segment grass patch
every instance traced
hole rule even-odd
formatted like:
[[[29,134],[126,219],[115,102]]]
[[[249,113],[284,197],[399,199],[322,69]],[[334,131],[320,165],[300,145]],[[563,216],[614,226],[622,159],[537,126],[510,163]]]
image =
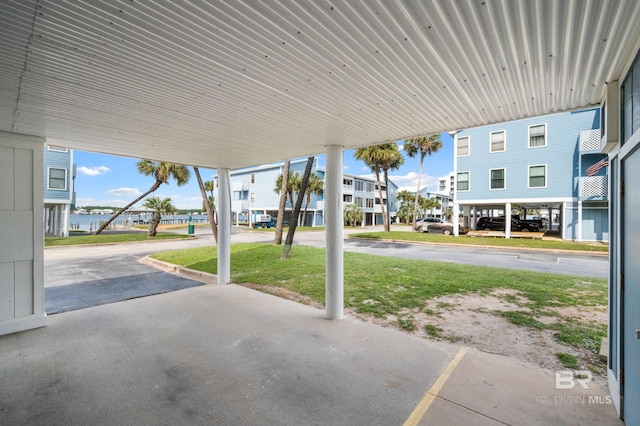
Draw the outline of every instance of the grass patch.
[[[95,235],[84,233],[70,233],[69,237],[57,237],[45,238],[45,247],[63,246],[89,244],[100,244],[145,241],[157,241],[171,239],[191,238],[190,236],[170,233],[158,233],[155,237],[149,238],[145,232],[136,232],[134,233],[126,233],[111,234],[107,233],[103,234]]]
[[[574,321],[564,321],[549,326],[549,328],[556,331],[555,338],[562,343],[579,348],[585,348],[595,354],[599,352],[601,342],[603,337],[606,337],[607,333],[606,325],[599,325],[578,323]]]
[[[566,368],[574,370],[578,368],[578,360],[576,356],[569,354],[561,352],[557,352],[556,355],[561,364]]]
[[[528,302],[527,307],[535,312],[545,310],[549,307],[580,306],[584,305],[584,291],[589,293],[589,304],[607,306],[607,288],[605,279],[588,278],[440,262],[397,258],[345,252],[344,257],[345,306],[355,308],[362,313],[370,313],[378,317],[397,315],[403,309],[423,309],[427,300],[447,295],[472,292],[481,293],[498,289],[509,289],[518,291]],[[289,260],[280,260],[282,247],[269,244],[234,244],[231,248],[231,275],[234,282],[259,284],[282,287],[313,298],[324,304],[325,270],[325,253],[323,249],[301,246],[294,246]],[[164,261],[215,274],[217,265],[215,247],[207,247],[158,253],[152,256]],[[512,316],[524,315],[522,311]]]
[[[585,243],[557,240],[515,239],[470,237],[464,236],[455,237],[436,234],[423,233],[400,231],[392,231],[390,232],[372,232],[354,233],[350,234],[350,238],[359,238],[381,240],[389,240],[415,242],[447,243],[451,243],[476,246],[489,246],[542,249],[555,250],[567,250],[608,253],[608,245],[603,243]]]
[[[424,324],[424,329],[427,335],[431,337],[437,338],[441,337],[442,330],[440,327],[430,324]]]
[[[505,318],[515,325],[538,329],[542,329],[546,328],[545,324],[533,318],[532,314],[528,312],[524,311],[496,311],[496,313]]]
[[[416,327],[413,319],[399,319],[398,322],[399,327],[405,330],[410,331],[414,331]]]
[[[345,252],[344,287],[345,307],[352,308],[361,314],[366,314],[381,318],[396,316],[400,327],[410,331],[416,327],[415,322],[401,314],[409,310],[423,310],[429,300],[447,295],[472,293],[486,294],[498,289],[515,290],[523,301],[521,310],[495,313],[520,326],[554,331],[558,341],[574,347],[585,348],[597,353],[601,339],[606,333],[606,326],[587,324],[560,318],[552,324],[546,324],[535,318],[542,316],[556,316],[550,307],[607,306],[607,281],[603,279],[589,278],[429,261],[397,258]],[[231,246],[231,277],[235,283],[251,283],[284,288],[311,298],[321,304],[325,303],[325,250],[303,246],[294,246],[289,260],[280,260],[282,247],[269,244],[236,244]],[[201,248],[157,253],[154,258],[198,270],[215,274],[217,266],[216,247]],[[429,334],[437,331],[424,329]]]

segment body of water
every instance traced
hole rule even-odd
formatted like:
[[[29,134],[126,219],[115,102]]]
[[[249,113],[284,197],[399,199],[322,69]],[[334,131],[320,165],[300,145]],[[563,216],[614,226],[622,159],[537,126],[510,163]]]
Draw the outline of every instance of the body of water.
[[[69,221],[70,230],[94,231],[104,222],[110,219],[111,215],[99,215],[91,214],[83,215],[71,214]],[[119,216],[111,225],[111,229],[129,229],[132,225],[139,224],[148,224],[151,215],[142,213],[140,214],[124,214]],[[161,223],[182,223],[187,224],[189,221],[189,215],[162,215]],[[191,215],[193,223],[209,223],[206,214],[204,215]]]

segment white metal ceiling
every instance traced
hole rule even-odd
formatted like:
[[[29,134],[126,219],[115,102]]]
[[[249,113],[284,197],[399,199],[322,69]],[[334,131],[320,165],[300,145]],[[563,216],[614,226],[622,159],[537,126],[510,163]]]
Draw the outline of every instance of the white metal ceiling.
[[[600,101],[605,83],[619,78],[640,41],[640,0],[560,0],[538,1],[495,0],[245,1],[182,2],[141,0],[104,1],[88,0],[0,0],[0,130],[64,139],[73,148],[212,167],[241,167],[324,152],[326,144],[340,144],[348,148],[596,104]]]

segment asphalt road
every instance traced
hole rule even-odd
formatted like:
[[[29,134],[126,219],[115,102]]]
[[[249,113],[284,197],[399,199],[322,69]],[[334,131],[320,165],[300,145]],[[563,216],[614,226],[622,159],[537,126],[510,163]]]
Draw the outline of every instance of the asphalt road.
[[[198,239],[92,246],[57,247],[45,249],[45,304],[47,313],[51,314],[151,295],[202,285],[198,282],[160,271],[136,261],[141,257],[160,251],[214,245],[211,231],[206,228],[196,228]],[[348,251],[406,258],[449,262],[590,277],[606,278],[608,273],[608,258],[603,256],[579,254],[452,246],[385,242],[346,238],[344,249]],[[273,232],[239,232],[235,230],[232,236],[232,243],[267,242],[273,241]],[[312,246],[321,248],[325,246],[325,232],[299,232],[296,236],[296,244]]]

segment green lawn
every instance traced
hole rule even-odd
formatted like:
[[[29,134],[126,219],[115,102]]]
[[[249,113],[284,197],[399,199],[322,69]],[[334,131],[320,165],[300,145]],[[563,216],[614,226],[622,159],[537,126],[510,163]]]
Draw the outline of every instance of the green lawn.
[[[457,237],[438,234],[423,233],[402,231],[392,231],[387,233],[383,232],[372,232],[354,233],[350,234],[350,238],[362,238],[369,239],[402,241],[459,244],[481,246],[491,246],[513,248],[526,248],[556,250],[569,250],[608,253],[608,245],[603,243],[582,243],[552,239],[546,240],[541,240],[518,238],[505,239],[503,238],[473,237],[461,236]]]
[[[556,332],[557,339],[570,345],[587,348],[597,352],[600,338],[606,335],[606,327],[557,318],[557,322],[549,325],[539,320],[543,317],[558,315],[548,308],[576,306],[607,307],[607,280],[447,263],[405,259],[344,252],[345,266],[344,278],[345,306],[354,308],[360,313],[381,317],[396,315],[407,309],[426,312],[425,305],[428,300],[449,294],[468,293],[486,294],[496,289],[515,289],[525,302],[519,302],[521,310],[514,312],[498,313],[513,323],[527,327],[552,329]],[[250,283],[284,288],[309,297],[320,303],[325,303],[325,252],[321,249],[294,245],[289,260],[280,260],[282,247],[269,244],[236,244],[231,247],[232,280],[237,283]],[[157,253],[154,258],[190,268],[215,274],[217,265],[215,247]],[[507,294],[505,300],[513,302]]]
[[[152,241],[172,239],[183,238],[191,238],[190,236],[170,233],[158,233],[154,238],[149,238],[146,232],[124,233],[113,234],[108,233],[97,235],[93,235],[85,233],[77,233],[71,232],[69,237],[57,237],[45,238],[45,247],[64,246],[72,245],[91,244],[119,243],[123,242]]]

